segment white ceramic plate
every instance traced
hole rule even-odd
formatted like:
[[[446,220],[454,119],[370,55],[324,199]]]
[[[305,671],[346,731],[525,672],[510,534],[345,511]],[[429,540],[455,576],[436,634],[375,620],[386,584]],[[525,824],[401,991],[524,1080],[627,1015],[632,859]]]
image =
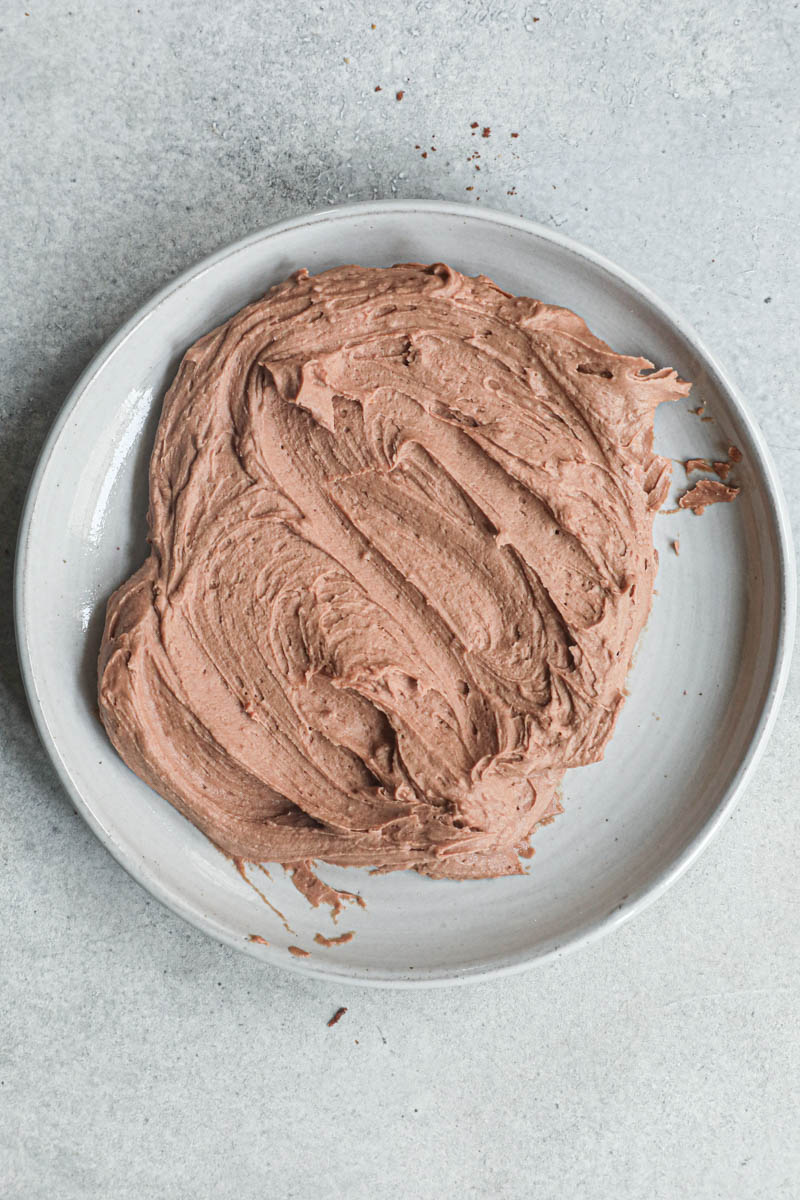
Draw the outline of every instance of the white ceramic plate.
[[[529,221],[450,203],[393,201],[350,206],[282,223],[225,249],[167,286],[106,345],[77,384],[55,424],[33,478],[21,529],[17,566],[17,627],[23,674],[39,732],[75,805],[119,862],[154,895],[205,932],[271,963],[326,978],[392,985],[447,983],[513,971],[564,952],[621,923],[666,889],[702,850],[741,792],[771,729],[788,670],[795,606],[793,563],[787,517],[769,454],[742,401],[693,332],[640,284],[598,256]],[[675,459],[724,453],[730,442],[742,449],[740,499],[705,512],[657,516],[655,539],[661,558],[654,606],[629,681],[630,695],[603,763],[567,773],[563,816],[538,833],[529,875],[474,883],[430,881],[411,872],[381,876],[322,867],[323,878],[364,895],[368,909],[348,909],[334,930],[327,909],[313,910],[278,869],[252,877],[292,926],[292,934],[204,837],[127,769],[107,741],[96,712],[95,667],[106,597],[145,557],[146,471],[162,397],[186,348],[202,334],[302,265],[316,272],[346,261],[378,266],[408,260],[448,262],[468,274],[486,273],[506,289],[572,308],[616,350],[675,367],[696,385],[689,401],[660,407],[656,423],[657,449]],[[353,929],[357,936],[348,944],[329,949],[314,943],[315,932],[331,935]],[[702,402],[713,420],[705,423],[689,410]],[[311,952],[301,960],[287,952],[291,944]],[[675,466],[675,491],[686,484],[681,467]],[[680,537],[680,558],[670,547]]]

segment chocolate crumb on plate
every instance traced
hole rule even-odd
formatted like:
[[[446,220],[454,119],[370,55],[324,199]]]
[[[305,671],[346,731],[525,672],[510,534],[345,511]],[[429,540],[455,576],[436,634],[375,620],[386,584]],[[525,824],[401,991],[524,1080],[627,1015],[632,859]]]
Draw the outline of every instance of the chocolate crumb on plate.
[[[349,931],[335,937],[327,937],[321,933],[316,933],[314,939],[315,943],[323,946],[329,948],[346,944],[353,940],[355,936],[354,931]]]
[[[696,515],[702,515],[707,506],[717,503],[730,503],[738,496],[740,489],[714,480],[701,480],[678,499],[678,506],[683,509],[692,509]]]

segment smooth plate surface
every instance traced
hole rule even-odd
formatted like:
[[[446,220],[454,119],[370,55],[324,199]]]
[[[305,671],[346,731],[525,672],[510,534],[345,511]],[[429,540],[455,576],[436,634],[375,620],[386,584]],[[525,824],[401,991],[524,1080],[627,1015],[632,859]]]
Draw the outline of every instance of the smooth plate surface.
[[[741,791],[771,728],[788,668],[795,606],[792,552],[781,495],[768,454],[738,395],[690,330],[635,281],[594,254],[528,221],[447,203],[394,201],[351,206],[284,223],[218,253],[164,289],[112,339],[78,382],[52,431],[33,480],[21,529],[17,566],[17,625],[23,674],[39,731],[73,800],[111,853],[153,894],[206,932],[279,966],[336,979],[381,984],[447,983],[515,970],[573,947],[624,920],[662,892],[702,849]],[[113,751],[96,716],[95,665],[107,596],[145,557],[146,468],[162,399],[184,351],[197,337],[302,265],[315,272],[343,262],[382,265],[411,260],[448,262],[467,274],[486,273],[508,290],[572,308],[616,350],[675,367],[695,384],[690,400],[660,408],[656,420],[656,448],[674,459],[723,456],[732,442],[742,450],[740,499],[697,516],[687,512],[657,516],[654,538],[661,557],[654,605],[629,678],[630,694],[604,762],[566,775],[563,816],[536,835],[530,874],[514,879],[455,883],[426,880],[411,872],[380,877],[323,867],[323,878],[363,895],[368,909],[347,909],[334,929],[325,909],[313,910],[276,867],[268,877],[251,867],[251,879],[285,916],[292,933],[200,833],[129,771]],[[314,943],[316,931],[328,936],[353,929],[354,941],[329,950]],[[676,462],[672,492],[685,490],[685,474]],[[310,952],[302,960],[287,953],[290,944]],[[703,403],[709,421],[690,411]],[[270,946],[247,940],[256,933]]]

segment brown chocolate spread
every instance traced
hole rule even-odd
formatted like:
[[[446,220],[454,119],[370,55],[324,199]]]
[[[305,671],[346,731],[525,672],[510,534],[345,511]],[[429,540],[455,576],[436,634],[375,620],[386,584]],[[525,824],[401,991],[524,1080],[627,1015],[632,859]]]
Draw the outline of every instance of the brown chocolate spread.
[[[485,277],[468,278],[444,265],[406,264],[383,270],[344,266],[314,277],[302,270],[197,342],[186,354],[165,400],[150,467],[150,555],[109,601],[99,665],[99,708],[109,736],[128,765],[232,857],[299,866],[313,860],[391,870],[413,867],[435,877],[493,876],[520,872],[519,852],[536,826],[560,809],[554,793],[567,768],[600,760],[620,711],[633,648],[650,609],[657,560],[651,538],[653,514],[666,496],[670,464],[652,451],[654,408],[689,392],[673,371],[611,352],[572,311],[507,294]]]

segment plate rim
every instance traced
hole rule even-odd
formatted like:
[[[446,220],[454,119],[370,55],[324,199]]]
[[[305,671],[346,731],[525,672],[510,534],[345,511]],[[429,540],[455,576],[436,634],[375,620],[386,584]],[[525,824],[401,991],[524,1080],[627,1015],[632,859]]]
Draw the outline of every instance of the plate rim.
[[[736,806],[761,758],[773,730],[790,671],[796,621],[797,593],[794,552],[788,508],[770,451],[736,386],[689,322],[628,271],[592,249],[531,219],[497,210],[452,201],[413,199],[370,200],[315,210],[279,221],[217,249],[173,278],[146,300],[102,345],[70,389],[43,443],[27,489],[18,531],[14,567],[14,626],[20,670],[34,725],[63,788],[86,823],[126,872],[155,899],[202,932],[268,965],[330,983],[387,988],[413,988],[463,985],[516,974],[572,953],[614,931],[658,900],[698,859]],[[160,881],[157,871],[132,858],[104,827],[74,783],[50,730],[37,688],[28,637],[25,598],[31,532],[42,483],[60,436],[88,386],[118,349],[164,301],[226,259],[285,232],[370,213],[377,215],[426,212],[485,221],[521,231],[549,242],[595,265],[642,297],[647,304],[661,314],[703,362],[727,394],[757,452],[769,507],[776,528],[780,593],[774,657],[764,701],[753,734],[738,771],[711,816],[681,852],[611,912],[595,920],[565,942],[513,961],[454,973],[431,974],[434,969],[381,976],[363,968],[320,968],[295,960],[285,963],[258,953],[257,948],[229,934],[215,920]]]

